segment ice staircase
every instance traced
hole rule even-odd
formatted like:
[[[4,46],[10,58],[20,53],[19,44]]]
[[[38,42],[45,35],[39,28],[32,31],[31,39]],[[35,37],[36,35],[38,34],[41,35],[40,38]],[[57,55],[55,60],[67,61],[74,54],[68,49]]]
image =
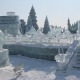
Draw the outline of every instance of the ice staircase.
[[[79,46],[72,60],[71,61],[70,66],[75,69],[79,69],[80,71],[80,46]]]
[[[65,54],[59,54],[55,56],[55,59],[58,65],[58,70],[61,71],[66,71],[68,67],[69,69],[71,67],[75,68],[79,68],[80,62],[80,49],[79,44],[80,42],[78,40],[74,40],[73,42],[69,47]]]

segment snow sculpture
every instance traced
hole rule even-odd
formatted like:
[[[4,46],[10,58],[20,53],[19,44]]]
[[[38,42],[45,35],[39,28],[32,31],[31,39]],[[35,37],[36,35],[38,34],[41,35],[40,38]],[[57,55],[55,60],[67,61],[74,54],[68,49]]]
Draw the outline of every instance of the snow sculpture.
[[[3,48],[4,39],[4,35],[0,29],[0,67],[6,66],[10,63],[9,62],[8,49],[3,49],[2,46]]]

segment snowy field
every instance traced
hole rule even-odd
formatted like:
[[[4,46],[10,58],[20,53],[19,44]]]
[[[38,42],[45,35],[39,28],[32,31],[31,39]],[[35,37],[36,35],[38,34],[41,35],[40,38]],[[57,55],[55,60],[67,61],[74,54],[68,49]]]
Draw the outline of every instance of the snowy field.
[[[0,80],[80,80],[80,70],[78,70],[70,68],[65,72],[67,73],[60,72],[56,72],[57,64],[55,63],[57,62],[44,60],[31,58],[21,56],[17,55],[19,56],[10,56],[10,65],[4,68],[0,68]],[[14,75],[14,71],[13,70],[16,65],[20,63],[23,63],[24,64],[23,68],[24,72],[23,71],[22,75],[18,76],[19,75]]]

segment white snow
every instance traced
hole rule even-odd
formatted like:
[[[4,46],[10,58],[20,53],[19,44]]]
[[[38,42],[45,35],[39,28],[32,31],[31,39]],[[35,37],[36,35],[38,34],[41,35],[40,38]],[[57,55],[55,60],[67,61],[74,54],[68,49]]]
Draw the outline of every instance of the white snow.
[[[38,59],[31,58],[25,57],[18,55],[19,56],[16,55],[14,56],[10,56],[10,65],[6,67],[2,68],[0,68],[0,80],[80,80],[80,70],[78,70],[70,68],[65,72],[67,73],[60,72],[56,72],[57,64],[55,61],[50,61]],[[18,76],[19,75],[14,75],[14,71],[13,70],[16,65],[20,63],[23,63],[24,64],[23,68],[24,72],[23,71],[22,75]]]

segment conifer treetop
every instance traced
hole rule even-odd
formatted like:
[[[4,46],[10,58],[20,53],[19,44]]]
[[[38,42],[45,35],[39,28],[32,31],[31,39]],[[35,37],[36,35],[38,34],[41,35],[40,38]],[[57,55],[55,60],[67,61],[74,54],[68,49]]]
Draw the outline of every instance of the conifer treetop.
[[[49,27],[48,17],[46,15],[44,27]]]
[[[33,28],[34,27],[37,31],[39,27],[38,28],[37,21],[36,17],[37,19],[36,15],[33,5],[32,5],[29,15],[31,16],[32,24]]]
[[[46,19],[44,19],[48,21],[48,18],[46,14]]]
[[[29,14],[31,15],[32,14],[36,14],[35,11],[34,6],[33,8],[33,4],[32,6]]]

